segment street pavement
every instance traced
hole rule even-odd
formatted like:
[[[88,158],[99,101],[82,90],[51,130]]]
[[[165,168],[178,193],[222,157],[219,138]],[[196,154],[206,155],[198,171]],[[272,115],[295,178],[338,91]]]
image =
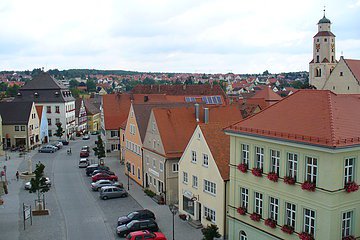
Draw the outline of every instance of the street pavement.
[[[168,239],[172,239],[172,215],[167,206],[156,204],[152,199],[145,195],[141,187],[130,179],[129,197],[125,198],[112,199],[104,201],[99,198],[99,193],[91,190],[90,185],[91,179],[85,175],[85,170],[78,168],[79,153],[81,146],[86,145],[94,146],[95,136],[91,136],[91,140],[81,140],[71,141],[69,145],[54,153],[38,153],[34,150],[25,157],[20,157],[18,152],[8,153],[11,159],[5,162],[5,157],[0,157],[0,167],[7,166],[7,176],[9,183],[9,194],[3,196],[5,203],[0,208],[0,240],[25,239],[33,240],[42,239],[61,240],[84,239],[88,240],[95,239],[119,239],[115,232],[118,217],[138,209],[147,208],[155,213],[157,222],[161,231],[166,235]],[[28,167],[28,158],[32,158],[34,170],[37,162],[41,161],[45,166],[45,173],[52,181],[52,188],[45,194],[46,202],[46,207],[51,213],[47,216],[39,216],[33,217],[33,225],[27,220],[25,231],[22,218],[22,203],[33,205],[37,195],[24,190],[24,183],[22,179],[16,181],[15,174],[17,170],[26,171]],[[175,240],[193,240],[202,239],[201,230],[193,228],[175,215]],[[118,175],[119,179],[127,190],[127,178],[124,173],[124,166],[114,157],[107,157],[105,163]],[[66,151],[70,146],[72,150],[72,155],[67,155]],[[90,160],[97,161],[92,151]]]

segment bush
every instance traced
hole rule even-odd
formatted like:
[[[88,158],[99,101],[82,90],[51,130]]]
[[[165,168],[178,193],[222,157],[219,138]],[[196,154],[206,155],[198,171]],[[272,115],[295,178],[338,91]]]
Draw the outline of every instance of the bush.
[[[147,195],[152,198],[153,197],[157,194],[155,193],[149,189],[144,189],[144,193]]]
[[[220,233],[218,231],[218,227],[216,225],[212,224],[210,225],[209,225],[205,228],[204,228],[201,230],[203,234],[203,240],[214,240],[212,239],[217,238],[221,237]]]

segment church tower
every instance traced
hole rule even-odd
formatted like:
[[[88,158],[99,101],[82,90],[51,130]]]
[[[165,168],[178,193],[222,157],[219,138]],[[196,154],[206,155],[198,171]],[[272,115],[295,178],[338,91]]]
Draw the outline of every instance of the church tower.
[[[330,75],[332,71],[335,67],[337,63],[335,56],[335,35],[331,31],[331,21],[325,17],[325,9],[323,18],[319,20],[318,25],[318,32],[313,38],[313,58],[309,65],[309,84],[314,86],[318,89],[323,89],[324,86]]]

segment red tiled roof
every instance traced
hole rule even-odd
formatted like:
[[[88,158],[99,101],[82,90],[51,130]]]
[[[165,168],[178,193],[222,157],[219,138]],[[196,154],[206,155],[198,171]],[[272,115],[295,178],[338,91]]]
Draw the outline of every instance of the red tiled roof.
[[[122,123],[127,119],[130,107],[131,102],[129,94],[108,94],[102,96],[102,105],[104,114],[105,128],[107,130],[115,129],[119,129]]]
[[[328,90],[300,90],[256,114],[227,128],[226,132],[234,132],[284,140],[334,148],[339,147],[343,147],[360,144],[360,126],[357,121],[360,119],[360,95],[352,94],[336,94]]]
[[[330,36],[335,37],[335,36],[332,32],[328,31],[321,31],[317,33],[314,37],[325,36]]]
[[[257,92],[256,93],[252,98],[262,98],[266,101],[264,102],[276,102],[282,99],[282,97],[281,97],[272,90],[271,87],[265,87],[264,89]]]
[[[42,116],[43,106],[35,106],[38,116],[39,120],[40,125],[41,124]]]
[[[358,82],[360,83],[360,60],[346,59],[344,59],[344,60],[347,65]]]

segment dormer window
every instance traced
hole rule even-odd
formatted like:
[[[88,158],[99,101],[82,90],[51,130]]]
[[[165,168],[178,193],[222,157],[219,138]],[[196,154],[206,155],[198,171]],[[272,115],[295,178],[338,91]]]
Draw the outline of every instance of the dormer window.
[[[55,94],[55,96],[59,97],[57,96],[59,96],[59,92],[56,91]]]

